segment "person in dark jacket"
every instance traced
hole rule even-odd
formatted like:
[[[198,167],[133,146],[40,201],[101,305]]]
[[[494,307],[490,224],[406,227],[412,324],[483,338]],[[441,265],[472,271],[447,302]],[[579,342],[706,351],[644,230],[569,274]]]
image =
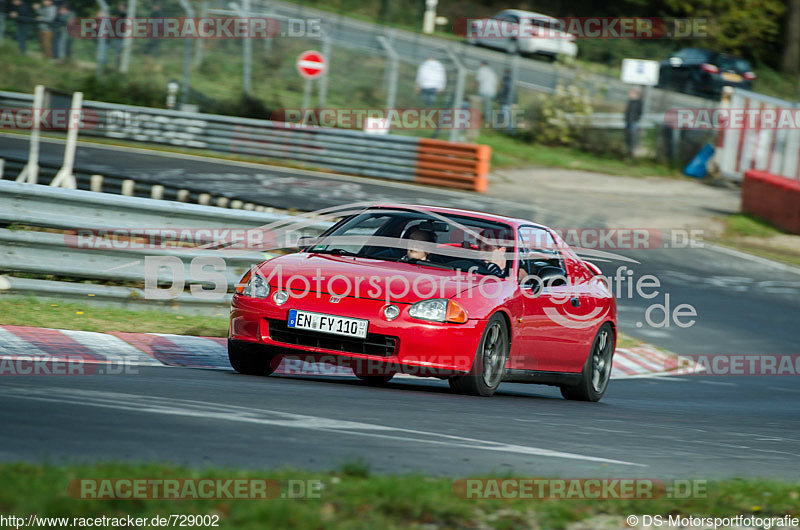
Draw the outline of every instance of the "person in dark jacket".
[[[160,50],[161,38],[160,40],[161,35],[155,34],[151,36],[144,49],[144,53],[148,55],[159,56]],[[165,17],[160,2],[154,2],[148,18],[155,19],[160,19]]]
[[[6,0],[0,0],[0,43],[1,45],[4,39],[6,18],[7,18],[7,6],[9,2]]]
[[[31,27],[35,21],[35,15],[33,9],[26,3],[21,0],[12,0],[9,12],[9,17],[15,21],[17,32],[17,42],[20,52],[24,54],[26,51],[26,43]]]
[[[54,25],[54,30],[53,53],[54,57],[58,59],[64,59],[70,56],[71,46],[71,36],[69,33],[69,26],[74,16],[68,4],[62,3],[58,8],[58,13]]]
[[[128,19],[128,6],[127,1],[120,1],[112,12],[111,16],[112,22],[116,25],[119,19]],[[116,67],[119,68],[121,61],[123,46],[123,39],[117,36],[113,40],[113,44],[112,44],[116,58]]]
[[[501,112],[508,131],[513,131],[512,107],[516,102],[517,95],[513,80],[512,72],[510,68],[506,68],[502,78],[500,90],[497,96],[497,99],[501,106]]]
[[[626,107],[624,116],[625,124],[625,140],[628,157],[633,157],[636,145],[636,138],[643,111],[643,104],[640,91],[634,88],[629,91],[629,98]]]

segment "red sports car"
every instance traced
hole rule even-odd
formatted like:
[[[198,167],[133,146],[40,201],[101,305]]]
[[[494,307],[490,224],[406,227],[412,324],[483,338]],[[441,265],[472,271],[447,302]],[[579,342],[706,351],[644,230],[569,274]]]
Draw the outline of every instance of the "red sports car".
[[[359,378],[374,383],[386,382],[398,373],[447,379],[453,391],[491,397],[502,381],[535,383],[559,386],[565,399],[598,401],[607,389],[616,341],[616,302],[598,267],[583,260],[551,229],[530,221],[462,210],[408,205],[385,205],[359,209],[345,216],[317,238],[302,241],[299,251],[263,262],[244,276],[233,297],[228,347],[231,366],[240,373],[270,375],[284,358],[295,358],[350,367]]]

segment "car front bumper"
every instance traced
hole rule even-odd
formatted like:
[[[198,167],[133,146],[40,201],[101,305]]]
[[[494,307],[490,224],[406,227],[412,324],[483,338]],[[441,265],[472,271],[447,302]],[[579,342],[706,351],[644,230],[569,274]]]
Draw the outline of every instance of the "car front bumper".
[[[409,304],[397,304],[401,310],[400,316],[389,322],[383,315],[385,301],[345,297],[335,304],[330,302],[327,295],[319,297],[313,294],[300,299],[292,298],[282,306],[275,305],[271,298],[259,299],[235,295],[232,303],[229,339],[264,345],[274,352],[288,356],[311,357],[319,361],[348,366],[355,364],[388,367],[392,370],[417,375],[436,375],[441,372],[465,373],[470,370],[486,321],[472,319],[463,324],[429,322],[408,317]],[[368,337],[364,340],[286,327],[289,309],[294,309],[369,320]]]

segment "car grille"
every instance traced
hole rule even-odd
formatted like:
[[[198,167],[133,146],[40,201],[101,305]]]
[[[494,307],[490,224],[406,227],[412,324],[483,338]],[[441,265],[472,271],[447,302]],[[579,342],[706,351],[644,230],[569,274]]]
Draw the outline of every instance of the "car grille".
[[[368,333],[365,339],[332,335],[301,329],[289,328],[284,320],[267,319],[269,326],[269,334],[271,339],[277,342],[301,346],[313,347],[344,352],[380,356],[391,356],[395,354],[397,343],[397,337],[372,333]]]

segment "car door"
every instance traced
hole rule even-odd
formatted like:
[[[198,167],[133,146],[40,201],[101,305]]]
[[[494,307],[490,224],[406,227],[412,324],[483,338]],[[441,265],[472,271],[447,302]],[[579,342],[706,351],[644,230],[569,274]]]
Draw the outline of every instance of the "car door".
[[[580,372],[586,357],[585,344],[587,335],[592,332],[585,329],[583,319],[593,311],[594,306],[591,302],[585,277],[581,275],[573,259],[564,257],[556,240],[550,231],[543,227],[525,226],[519,229],[519,245],[522,250],[522,262],[532,280],[521,285],[524,298],[524,312],[520,326],[521,356],[525,369],[555,372]],[[558,285],[541,281],[546,267],[560,267],[564,274],[564,284]]]

